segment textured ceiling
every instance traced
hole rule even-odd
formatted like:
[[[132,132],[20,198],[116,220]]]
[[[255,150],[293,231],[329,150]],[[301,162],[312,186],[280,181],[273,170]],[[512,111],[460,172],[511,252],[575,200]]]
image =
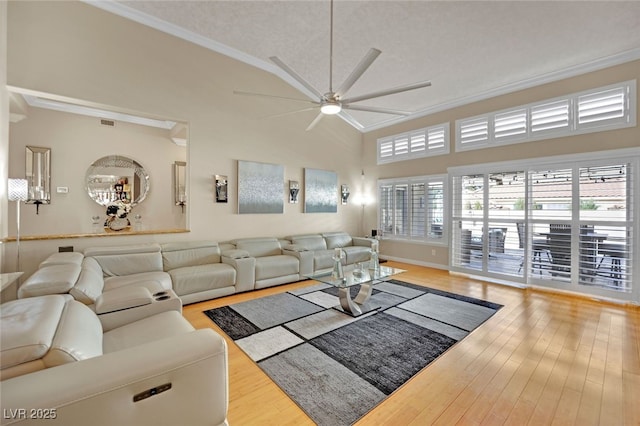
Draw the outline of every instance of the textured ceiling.
[[[617,63],[640,58],[640,2],[636,1],[370,1],[335,0],[334,12],[333,85],[338,87],[371,46],[383,52],[347,95],[354,96],[425,80],[433,82],[431,87],[361,102],[367,105],[411,111],[421,115],[471,101]],[[276,55],[323,94],[329,87],[329,28],[330,2],[325,0],[257,1],[236,0],[232,1],[126,1],[95,5],[174,34],[178,32],[185,38],[210,39],[214,49],[246,54],[245,61],[278,73],[268,58]],[[345,118],[363,131],[385,126],[397,120],[398,116],[350,110]],[[265,86],[260,92],[278,95]]]

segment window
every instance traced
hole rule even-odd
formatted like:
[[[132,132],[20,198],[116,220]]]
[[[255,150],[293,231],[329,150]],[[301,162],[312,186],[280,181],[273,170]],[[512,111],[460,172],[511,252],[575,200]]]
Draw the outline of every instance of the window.
[[[380,196],[379,211],[379,219],[380,229],[383,238],[400,239],[418,241],[446,243],[444,217],[445,195],[445,178],[441,176],[426,176],[403,179],[382,180],[378,183]]]
[[[505,144],[518,143],[626,127],[636,126],[636,80],[622,83],[517,107],[456,121],[456,150],[461,151]]]
[[[449,123],[445,123],[439,125],[416,130],[409,132],[378,139],[378,164],[400,161],[449,153]]]

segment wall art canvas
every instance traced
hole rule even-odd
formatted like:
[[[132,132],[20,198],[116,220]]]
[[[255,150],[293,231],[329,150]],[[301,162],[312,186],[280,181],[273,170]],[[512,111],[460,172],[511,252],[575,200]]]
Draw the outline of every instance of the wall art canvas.
[[[263,214],[284,213],[284,167],[279,165],[238,160],[238,210],[239,214]]]
[[[304,209],[305,213],[337,213],[338,193],[337,175],[336,172],[305,168],[305,195],[304,193],[305,204]]]

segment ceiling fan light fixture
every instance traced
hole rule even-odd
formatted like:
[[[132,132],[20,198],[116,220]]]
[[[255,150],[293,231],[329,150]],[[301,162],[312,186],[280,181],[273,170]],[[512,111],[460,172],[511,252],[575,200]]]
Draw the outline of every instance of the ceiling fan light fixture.
[[[321,105],[320,109],[323,114],[328,115],[333,115],[337,114],[341,112],[342,106],[339,102],[331,101],[327,101]]]

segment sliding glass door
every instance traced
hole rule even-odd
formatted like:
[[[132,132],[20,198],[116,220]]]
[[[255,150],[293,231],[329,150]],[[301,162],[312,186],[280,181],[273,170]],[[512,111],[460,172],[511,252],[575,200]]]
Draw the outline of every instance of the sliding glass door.
[[[598,295],[624,295],[633,292],[634,262],[634,237],[637,233],[633,208],[633,174],[638,161],[616,160],[595,160],[567,163],[529,165],[521,170],[500,166],[492,167],[482,173],[452,173],[452,207],[451,270],[472,274]]]

